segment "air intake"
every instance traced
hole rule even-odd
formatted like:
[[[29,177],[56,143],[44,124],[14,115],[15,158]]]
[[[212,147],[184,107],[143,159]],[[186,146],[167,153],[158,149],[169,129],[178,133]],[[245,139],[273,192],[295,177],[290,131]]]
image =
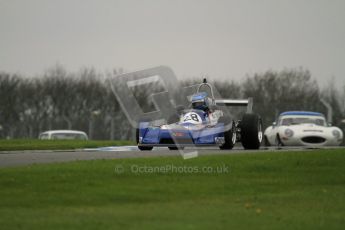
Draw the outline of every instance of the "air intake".
[[[310,143],[315,144],[322,143],[326,141],[326,139],[321,137],[315,136],[310,136],[302,138],[302,141],[306,143]]]

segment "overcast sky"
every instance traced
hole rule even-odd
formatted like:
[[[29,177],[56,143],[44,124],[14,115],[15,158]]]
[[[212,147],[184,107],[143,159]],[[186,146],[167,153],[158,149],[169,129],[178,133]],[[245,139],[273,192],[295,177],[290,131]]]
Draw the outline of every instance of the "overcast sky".
[[[160,65],[170,66],[180,78],[207,75],[213,78],[240,80],[248,74],[270,70],[281,70],[285,68],[296,68],[301,66],[310,70],[314,78],[323,84],[333,77],[340,85],[345,85],[345,0],[207,0],[93,0],[0,0],[0,70],[31,75],[41,73],[58,62],[73,72],[83,67],[93,67],[101,71],[122,67],[127,71],[132,71]]]

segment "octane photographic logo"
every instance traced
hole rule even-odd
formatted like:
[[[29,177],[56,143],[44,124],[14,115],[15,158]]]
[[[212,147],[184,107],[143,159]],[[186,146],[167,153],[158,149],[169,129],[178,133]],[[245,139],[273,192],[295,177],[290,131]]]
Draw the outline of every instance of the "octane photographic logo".
[[[226,174],[230,173],[230,166],[224,164],[212,166],[207,166],[187,165],[178,165],[170,164],[157,166],[147,165],[141,165],[133,164],[128,167],[124,167],[122,164],[117,164],[114,169],[115,174],[131,173],[134,174]]]
[[[116,174],[120,174],[124,173],[125,170],[124,169],[123,165],[119,164],[115,166],[114,170]]]
[[[178,110],[181,106],[187,108],[189,105],[189,99],[196,91],[199,85],[194,85],[186,87],[181,87],[173,71],[169,67],[162,66],[144,70],[120,75],[113,78],[108,79],[112,91],[117,99],[120,106],[132,127],[139,128],[139,121],[150,121],[156,124],[166,124],[172,114],[177,114]],[[149,96],[155,106],[155,111],[148,112],[144,113],[133,93],[134,87],[139,87],[145,90],[150,90],[149,84],[159,84],[164,87],[164,91],[157,93],[153,93]],[[198,156],[198,152],[196,146],[191,144],[191,146],[186,151],[179,143],[172,131],[168,129],[171,136],[177,148],[184,159],[194,158]],[[214,95],[220,98],[220,95],[216,89],[213,90]],[[192,137],[187,137],[187,143],[193,143]],[[224,127],[227,130],[231,128],[231,123]],[[225,107],[223,110],[230,116],[232,115],[230,114]],[[207,133],[212,135],[212,130]]]

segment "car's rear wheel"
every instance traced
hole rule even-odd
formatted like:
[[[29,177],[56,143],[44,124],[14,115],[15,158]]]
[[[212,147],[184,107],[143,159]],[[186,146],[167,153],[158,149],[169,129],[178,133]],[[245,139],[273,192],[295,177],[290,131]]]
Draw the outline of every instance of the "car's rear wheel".
[[[236,130],[235,123],[228,117],[221,117],[218,122],[219,123],[224,123],[224,130],[225,128],[224,135],[224,144],[220,145],[219,148],[223,150],[230,149],[232,149],[234,146],[236,142]],[[231,129],[230,127],[227,127],[231,125]]]
[[[242,119],[241,122],[241,140],[242,144],[245,149],[259,149],[263,138],[262,125],[261,119],[259,115],[255,114],[245,114]]]

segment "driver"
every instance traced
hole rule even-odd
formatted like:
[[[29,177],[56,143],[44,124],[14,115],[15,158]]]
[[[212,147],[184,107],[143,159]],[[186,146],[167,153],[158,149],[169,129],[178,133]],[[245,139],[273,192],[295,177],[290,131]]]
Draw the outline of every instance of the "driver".
[[[209,99],[206,92],[200,92],[202,93],[198,93],[192,96],[192,108],[197,110],[201,110],[207,113],[208,115],[211,112],[209,106]]]

